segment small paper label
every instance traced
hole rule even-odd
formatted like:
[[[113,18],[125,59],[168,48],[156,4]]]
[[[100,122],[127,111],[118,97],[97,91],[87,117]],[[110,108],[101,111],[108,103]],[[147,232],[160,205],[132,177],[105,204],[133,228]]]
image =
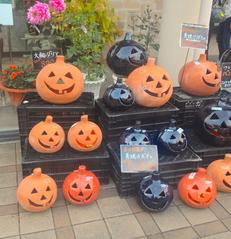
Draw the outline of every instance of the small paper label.
[[[222,108],[220,107],[211,107],[212,110],[218,111],[222,111]]]
[[[188,177],[190,179],[194,179],[194,178],[196,174],[195,172],[191,173],[190,173]]]
[[[176,131],[179,132],[181,134],[185,131],[181,128],[180,128]]]

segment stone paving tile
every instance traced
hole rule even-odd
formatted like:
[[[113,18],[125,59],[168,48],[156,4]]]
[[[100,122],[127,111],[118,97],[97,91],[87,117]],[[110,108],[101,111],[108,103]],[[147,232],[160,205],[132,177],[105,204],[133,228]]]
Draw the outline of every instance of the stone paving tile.
[[[20,165],[22,161],[21,149],[21,145],[20,142],[15,144],[16,154],[15,152],[16,156],[16,164]]]
[[[219,221],[215,221],[213,222],[207,223],[194,226],[194,228],[201,237],[204,237],[220,233],[228,231],[227,230],[227,229],[224,225],[224,224]]]
[[[170,207],[163,212],[159,213],[153,213],[152,216],[162,232],[164,232],[176,229],[187,227],[190,225],[185,218],[181,213],[177,207],[171,206],[173,207]]]
[[[96,221],[82,224],[76,225],[73,227],[74,229],[76,239],[109,239],[111,238],[104,221],[102,220],[98,220],[100,221]]]
[[[16,172],[11,172],[13,173],[1,173],[0,176],[0,188],[4,188],[17,186],[17,176]]]
[[[183,203],[179,197],[179,195],[176,189],[175,191],[174,189],[173,193],[174,197],[173,198],[173,203],[178,206],[178,205],[182,205]]]
[[[71,222],[73,225],[87,222],[94,221],[102,219],[102,217],[100,211],[96,202],[86,206],[81,207],[74,205],[68,205],[68,211],[70,216]]]
[[[46,231],[38,232],[34,233],[21,235],[21,239],[56,239],[56,235],[54,230],[50,230]]]
[[[57,198],[55,203],[54,203],[53,207],[65,206],[66,204],[66,203],[63,196],[62,189],[58,188],[57,194]]]
[[[217,195],[216,200],[220,200],[218,199],[229,196],[231,195],[228,193],[222,192],[218,192]]]
[[[30,213],[26,212],[24,213],[20,213],[20,228],[21,234],[27,234],[42,231],[51,230],[49,229],[54,229],[54,225],[52,215],[50,208],[49,210],[43,212],[37,213]]]
[[[16,172],[16,165],[12,165],[8,166],[0,166],[0,173],[7,173]],[[1,158],[0,160],[1,162]]]
[[[192,225],[196,225],[213,221],[216,221],[217,219],[217,218],[213,212],[209,209],[208,208],[204,209],[199,209],[191,208],[185,205],[184,205],[179,206],[179,207],[181,211],[187,219]]]
[[[68,211],[66,206],[60,206],[62,207],[57,207],[51,208],[53,217],[54,224],[55,228],[66,227],[71,225],[71,221],[69,216]]]
[[[206,237],[201,238],[203,239],[230,239],[231,237],[231,232],[226,232],[218,234],[217,234]]]
[[[225,208],[220,205],[222,204],[219,204],[216,200],[210,207],[210,208],[213,212],[219,219],[223,219],[226,218],[231,217],[231,213],[230,215],[227,210],[223,209]]]
[[[192,229],[194,228],[189,227],[187,228],[185,228],[177,230],[166,232],[164,234],[165,239],[195,239],[199,238],[198,234]]]
[[[0,144],[0,167],[6,166],[15,165],[15,144]]]
[[[20,236],[18,235],[19,236],[7,237],[1,238],[4,239],[20,239]]]
[[[4,188],[0,189],[0,206],[4,205],[15,204],[17,202],[16,197],[16,187],[12,187],[10,188]]]
[[[231,196],[230,195],[228,196],[222,197],[217,199],[217,200],[231,215],[231,202],[230,204],[231,200]]]
[[[132,213],[130,208],[129,207],[127,202],[126,199],[122,199],[119,197],[109,197],[111,198],[106,198],[97,200],[99,207],[104,217],[105,218],[110,217],[123,215],[130,214]]]
[[[18,208],[17,204],[12,204],[8,205],[0,206],[0,216],[4,215],[17,214],[18,214]]]
[[[162,234],[157,234],[153,235],[147,236],[148,239],[165,239]],[[185,237],[185,239],[186,239],[186,238]]]
[[[109,231],[112,236],[113,239],[129,239],[141,237],[145,236],[145,235],[142,229],[134,215],[124,215],[124,216],[109,218],[106,219],[106,221]]]
[[[23,178],[22,171],[18,171],[17,174],[17,184],[19,184],[22,180]]]
[[[18,215],[3,215],[5,216],[0,216],[0,238],[8,237],[13,236],[17,236],[19,233],[18,219]]]
[[[100,199],[105,198],[118,196],[118,192],[117,192],[116,188],[105,188],[105,189],[100,191],[99,198]]]
[[[143,210],[138,204],[136,197],[128,197],[130,198],[126,198],[126,200],[129,206],[133,213],[135,213],[143,211]]]
[[[141,226],[143,230],[145,233],[145,235],[150,235],[160,233],[160,231],[158,227],[154,221],[151,215],[150,214],[150,213],[145,212],[142,212],[135,214],[137,220]]]
[[[74,231],[72,226],[68,226],[70,227],[57,228],[56,231],[56,238],[59,239],[75,239]]]
[[[231,232],[231,218],[225,218],[227,219],[223,219],[222,221]]]

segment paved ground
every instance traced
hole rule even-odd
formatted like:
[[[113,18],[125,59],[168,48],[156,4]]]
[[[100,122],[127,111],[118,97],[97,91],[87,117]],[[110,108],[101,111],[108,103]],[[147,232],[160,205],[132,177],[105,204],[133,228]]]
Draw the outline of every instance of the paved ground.
[[[84,207],[77,207],[64,202],[60,191],[57,201],[52,209],[42,213],[29,213],[24,211],[16,202],[15,193],[17,185],[22,178],[20,166],[20,156],[19,143],[15,144],[4,144],[0,145],[0,238],[19,239],[87,239],[106,239],[110,238],[121,239],[139,238],[160,239],[192,239],[196,238],[215,239],[231,239],[231,194],[223,194],[219,193],[216,201],[211,208],[198,210],[187,207],[175,196],[174,202],[165,212],[157,214],[147,213],[140,209],[134,197],[122,199],[117,195],[113,182],[102,188],[100,197],[94,204]]]

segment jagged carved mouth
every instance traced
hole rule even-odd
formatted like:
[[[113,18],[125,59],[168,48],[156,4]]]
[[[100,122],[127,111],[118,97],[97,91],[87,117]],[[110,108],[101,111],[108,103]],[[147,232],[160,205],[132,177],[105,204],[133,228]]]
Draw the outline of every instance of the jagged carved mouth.
[[[226,187],[231,188],[231,185],[229,184],[224,180],[223,179],[223,183]]]
[[[158,93],[152,92],[147,89],[144,89],[145,92],[150,95],[156,97],[163,97],[167,95],[169,92],[171,87],[169,85],[169,87],[166,91],[161,93],[160,96],[159,95]]]
[[[58,143],[53,146],[50,146],[45,144],[40,141],[40,139],[38,139],[39,144],[45,148],[49,148],[50,149],[52,147],[57,147],[59,145],[60,141],[59,139]]]
[[[198,201],[191,196],[189,192],[188,195],[188,196],[190,200],[197,204],[202,204],[200,203],[202,202]],[[207,203],[212,199],[210,198],[206,201],[204,202]]]
[[[45,84],[49,90],[56,94],[61,95],[72,92],[73,88],[74,90],[75,85],[76,84],[74,84],[68,88],[62,90],[58,90],[54,89],[45,82]]]
[[[53,195],[52,195],[49,201],[45,204],[39,204],[35,203],[29,199],[28,200],[31,205],[35,207],[44,207],[46,205],[50,204],[53,198]]]
[[[90,148],[94,146],[96,143],[98,139],[98,136],[92,144],[84,144],[80,142],[76,139],[77,144],[82,147],[86,148]]]
[[[68,190],[68,194],[71,199],[77,202],[80,202],[87,201],[91,198],[92,194],[92,193],[87,197],[81,200],[74,198]]]
[[[215,87],[217,84],[210,83],[206,81],[204,77],[202,77],[203,82],[207,85],[211,87]]]

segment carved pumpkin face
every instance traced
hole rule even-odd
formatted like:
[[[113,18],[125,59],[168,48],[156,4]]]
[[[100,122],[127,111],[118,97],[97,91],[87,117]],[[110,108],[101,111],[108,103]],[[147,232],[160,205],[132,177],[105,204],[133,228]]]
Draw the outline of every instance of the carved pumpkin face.
[[[133,94],[129,88],[124,84],[122,83],[122,79],[120,78],[118,78],[116,84],[112,86],[109,87],[105,92],[103,98],[104,102],[107,106],[113,110],[119,110],[126,109],[132,106],[134,102],[134,98]]]
[[[55,63],[49,64],[44,67],[39,73],[36,79],[36,88],[38,93],[42,99],[48,102],[58,104],[65,104],[70,103],[74,101],[79,98],[82,93],[84,85],[83,76],[79,69],[73,65],[64,62],[64,56],[57,56]]]
[[[178,185],[178,192],[181,199],[188,205],[195,208],[204,208],[208,207],[212,204],[216,197],[216,187],[215,183],[206,173],[206,169],[200,167],[196,173],[191,173],[184,176],[180,181]]]
[[[24,178],[20,183],[17,190],[16,196],[19,203],[25,210],[32,212],[38,212],[43,211],[48,209],[53,205],[56,200],[57,194],[57,187],[55,182],[52,178],[45,174],[42,174],[41,169],[42,168],[35,168],[32,174]]]
[[[74,204],[81,205],[86,205],[91,203],[95,200],[97,199],[99,193],[100,185],[98,178],[91,171],[87,171],[85,166],[84,165],[80,165],[78,170],[75,171],[69,174],[65,179],[63,185],[63,193],[66,200]]]
[[[135,101],[140,105],[148,107],[159,107],[163,105],[168,102],[171,97],[173,92],[173,88],[171,79],[167,72],[161,67],[155,65],[155,58],[149,58],[147,65],[138,68],[131,73],[128,77],[126,82],[128,86],[132,91],[135,97]]]
[[[158,172],[154,172],[153,174],[143,178],[140,184],[139,190],[138,193],[138,198],[141,205],[141,206],[150,211],[155,212],[160,212],[164,210],[169,206],[173,199],[173,190],[171,186],[170,186],[160,178],[160,176]]]
[[[72,125],[68,132],[68,142],[71,147],[76,150],[81,151],[92,151],[96,149],[101,145],[102,139],[102,134],[101,130],[98,125],[93,122],[89,121],[88,122],[88,117],[87,115],[83,115],[82,117],[81,115],[81,120]]]
[[[231,154],[226,154],[224,158],[225,159],[216,160],[211,163],[208,167],[207,169],[207,173],[215,182],[218,190],[224,192],[231,192]]]
[[[64,143],[65,139],[65,134],[63,128],[58,124],[53,122],[53,117],[51,116],[47,116],[45,120],[40,122],[34,126],[31,130],[29,134],[29,142],[33,149],[41,153],[53,153],[59,151],[62,147]]]
[[[209,96],[214,94],[219,91],[220,87],[221,79],[221,74],[216,64],[212,62],[206,60],[206,56],[205,54],[201,54],[199,58],[199,61],[195,62],[193,61],[188,63],[184,66],[183,67],[180,72],[178,78],[181,89],[187,93],[198,96]]]

